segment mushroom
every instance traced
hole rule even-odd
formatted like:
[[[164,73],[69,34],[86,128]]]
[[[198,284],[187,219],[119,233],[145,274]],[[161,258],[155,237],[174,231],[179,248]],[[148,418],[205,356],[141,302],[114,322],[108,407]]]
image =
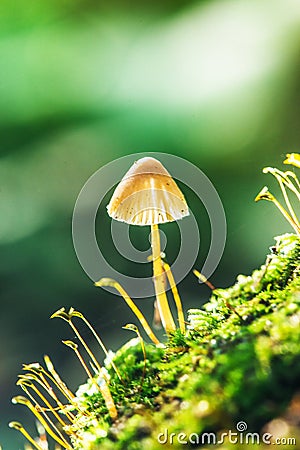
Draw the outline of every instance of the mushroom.
[[[108,215],[116,220],[124,222],[128,224],[142,226],[151,225],[151,239],[153,270],[153,277],[158,308],[162,321],[162,323],[167,333],[175,330],[176,328],[168,303],[164,285],[164,276],[161,258],[160,237],[158,224],[175,221],[189,215],[189,211],[185,198],[174,180],[169,173],[159,161],[151,157],[144,157],[135,162],[125,175],[116,188],[110,201],[107,207]]]

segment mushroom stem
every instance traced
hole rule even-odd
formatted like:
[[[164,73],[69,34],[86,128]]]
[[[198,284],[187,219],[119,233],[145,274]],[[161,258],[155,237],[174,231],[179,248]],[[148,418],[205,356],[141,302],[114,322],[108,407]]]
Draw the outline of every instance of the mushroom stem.
[[[151,224],[151,245],[152,249],[153,269],[153,277],[157,303],[163,326],[167,333],[174,331],[176,329],[172,314],[170,309],[165,291],[164,280],[164,273],[161,261],[160,238],[158,224]]]

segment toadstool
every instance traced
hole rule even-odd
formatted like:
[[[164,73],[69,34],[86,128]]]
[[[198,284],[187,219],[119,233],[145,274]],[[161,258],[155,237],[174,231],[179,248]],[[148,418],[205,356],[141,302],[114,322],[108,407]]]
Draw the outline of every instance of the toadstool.
[[[108,215],[116,220],[124,222],[128,224],[142,226],[150,225],[151,229],[151,240],[153,267],[153,275],[155,290],[159,312],[162,320],[162,323],[167,333],[176,329],[174,322],[168,303],[164,285],[164,277],[161,259],[160,238],[158,225],[163,223],[175,221],[189,215],[188,207],[183,194],[169,173],[159,161],[151,157],[144,157],[135,162],[122,179],[116,188],[110,201],[107,207]]]

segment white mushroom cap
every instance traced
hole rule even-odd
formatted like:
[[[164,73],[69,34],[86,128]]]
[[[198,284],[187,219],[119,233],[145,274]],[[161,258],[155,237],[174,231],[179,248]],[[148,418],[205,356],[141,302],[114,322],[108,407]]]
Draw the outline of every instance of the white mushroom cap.
[[[135,162],[125,175],[116,188],[110,201],[107,207],[108,213],[113,219],[135,225],[151,225],[175,221],[189,215],[188,207],[184,196],[171,176],[159,161],[150,157],[144,157]]]

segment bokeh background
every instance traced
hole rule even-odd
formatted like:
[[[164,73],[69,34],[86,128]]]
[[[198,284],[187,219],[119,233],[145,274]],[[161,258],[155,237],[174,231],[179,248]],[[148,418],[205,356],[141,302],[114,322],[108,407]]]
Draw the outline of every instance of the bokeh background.
[[[299,112],[300,96],[300,4],[298,0],[208,0],[204,1],[156,0],[149,2],[112,0],[106,3],[92,0],[0,0],[0,263],[1,291],[0,340],[0,443],[5,450],[22,449],[24,440],[14,431],[8,429],[7,423],[15,418],[27,425],[34,423],[22,406],[11,406],[10,397],[21,392],[14,385],[22,363],[40,361],[45,353],[50,355],[66,382],[73,388],[85,378],[74,356],[60,343],[61,339],[74,338],[66,323],[48,318],[60,306],[73,306],[85,313],[110,348],[114,349],[131,337],[121,326],[135,320],[128,308],[115,296],[95,288],[78,263],[72,244],[71,229],[72,212],[79,190],[94,171],[116,158],[130,153],[152,151],[171,153],[187,159],[202,169],[215,185],[223,202],[228,222],[228,238],[223,258],[211,280],[218,286],[230,286],[238,273],[248,273],[263,262],[274,235],[291,230],[271,204],[256,203],[252,200],[265,183],[276,193],[275,183],[260,171],[266,165],[281,165],[286,152],[299,151],[300,139]],[[185,308],[200,306],[209,296],[208,287],[199,285],[191,273],[179,286]],[[183,186],[184,191],[198,220],[203,244],[198,262],[199,268],[209,242],[209,223],[201,206]],[[167,251],[176,254],[176,230],[171,228],[165,231],[168,237]],[[138,305],[151,317],[153,302],[141,300]],[[133,240],[144,249],[144,235],[133,232]],[[123,260],[119,270],[130,273],[130,263]],[[100,223],[108,223],[103,205]],[[110,252],[108,236],[105,241],[107,256]]]

